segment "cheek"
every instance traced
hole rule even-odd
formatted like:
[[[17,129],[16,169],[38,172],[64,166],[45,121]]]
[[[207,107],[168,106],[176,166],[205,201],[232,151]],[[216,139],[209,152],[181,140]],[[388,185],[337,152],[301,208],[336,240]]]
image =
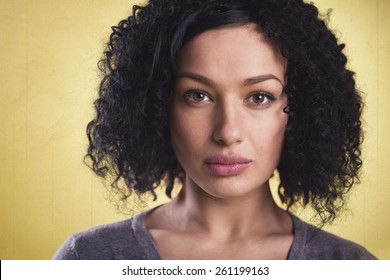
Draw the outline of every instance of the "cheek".
[[[253,133],[251,138],[256,150],[261,153],[263,158],[267,155],[268,160],[275,159],[279,159],[280,155],[283,145],[284,139],[284,135],[288,119],[288,115],[282,112],[283,113],[279,113],[265,116],[257,123],[256,128],[254,125],[252,128]]]
[[[282,113],[283,115],[274,125],[272,129],[270,129],[270,137],[269,141],[270,148],[273,152],[272,156],[275,161],[276,164],[280,163],[279,162],[283,146],[284,140],[284,136],[287,123],[288,119],[288,116],[284,113]]]
[[[177,106],[174,106],[171,113],[170,122],[171,144],[174,152],[180,163],[190,155],[195,157],[200,156],[201,151],[204,146],[207,139],[207,133],[209,129],[205,116],[201,116],[192,114],[189,110],[184,110]]]
[[[284,112],[284,109],[287,105],[287,97],[285,96],[282,104],[278,108],[271,116],[269,122],[269,130],[275,139],[281,139],[281,141],[283,141],[285,132],[289,117],[287,113]]]

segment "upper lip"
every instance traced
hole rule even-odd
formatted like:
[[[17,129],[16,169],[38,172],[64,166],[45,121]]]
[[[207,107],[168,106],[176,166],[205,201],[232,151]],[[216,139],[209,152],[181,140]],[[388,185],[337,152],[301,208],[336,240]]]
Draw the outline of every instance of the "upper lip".
[[[222,164],[226,165],[237,164],[243,164],[250,163],[252,160],[246,158],[238,155],[224,155],[220,154],[218,155],[214,155],[209,157],[204,160],[205,163],[214,164]]]

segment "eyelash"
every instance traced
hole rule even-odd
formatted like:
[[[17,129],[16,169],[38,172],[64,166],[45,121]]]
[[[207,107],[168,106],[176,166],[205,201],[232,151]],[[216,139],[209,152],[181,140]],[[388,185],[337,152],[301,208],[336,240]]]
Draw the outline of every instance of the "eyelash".
[[[250,96],[246,99],[246,103],[253,103],[255,107],[264,107],[268,105],[270,103],[276,100],[276,99],[272,94],[262,91],[255,91],[257,92],[252,92]],[[199,104],[204,102],[205,101],[212,101],[212,99],[208,94],[206,91],[199,89],[192,89],[187,91],[186,91],[183,97],[186,101],[192,104]],[[268,99],[268,102],[264,103],[262,103],[250,102],[250,98],[251,99],[256,96],[256,95],[261,96],[264,98]],[[193,95],[195,94],[201,94],[208,98],[210,100],[199,100],[201,101],[194,100]]]
[[[276,100],[276,98],[271,94],[266,92],[260,91],[259,91],[252,93],[250,96],[250,98],[252,98],[257,95],[262,96],[264,98],[268,99],[269,100],[265,103],[259,103],[253,102],[257,105],[255,106],[266,106],[270,103]]]
[[[198,89],[191,89],[193,90],[186,91],[183,97],[184,97],[185,100],[191,103],[198,104],[201,102],[203,102],[203,99],[202,101],[198,101],[194,100],[193,95],[196,94],[202,94],[211,100],[212,100],[204,90]]]

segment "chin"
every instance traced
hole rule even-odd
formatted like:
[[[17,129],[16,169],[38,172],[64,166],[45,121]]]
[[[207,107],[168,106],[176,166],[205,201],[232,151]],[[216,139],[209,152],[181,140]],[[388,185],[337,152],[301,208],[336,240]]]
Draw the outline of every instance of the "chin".
[[[215,182],[216,180],[213,180],[214,182],[209,182],[202,184],[196,185],[196,187],[206,194],[216,198],[223,199],[232,199],[249,197],[253,197],[255,193],[259,192],[262,190],[265,183],[260,183],[255,185],[251,185],[248,181],[244,182],[241,180],[230,178],[219,179],[217,181],[220,182]]]

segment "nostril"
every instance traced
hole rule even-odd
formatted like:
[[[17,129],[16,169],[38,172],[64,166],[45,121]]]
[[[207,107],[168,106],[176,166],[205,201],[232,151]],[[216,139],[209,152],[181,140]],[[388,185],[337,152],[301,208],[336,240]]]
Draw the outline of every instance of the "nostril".
[[[217,129],[214,131],[213,138],[216,142],[223,145],[228,146],[238,143],[240,143],[243,141],[243,137],[241,131],[238,129],[233,129],[224,128],[220,129]]]

